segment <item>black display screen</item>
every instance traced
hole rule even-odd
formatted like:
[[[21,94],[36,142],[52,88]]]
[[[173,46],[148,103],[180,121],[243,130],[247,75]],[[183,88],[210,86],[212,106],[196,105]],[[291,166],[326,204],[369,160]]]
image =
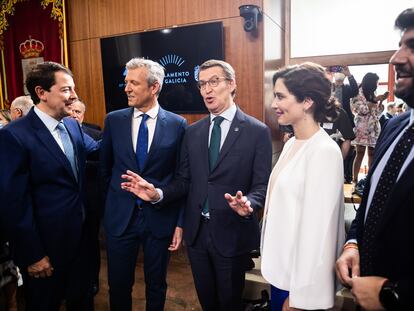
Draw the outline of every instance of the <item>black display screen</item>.
[[[207,111],[197,86],[198,66],[208,59],[218,59],[223,60],[224,55],[223,46],[223,27],[222,22],[210,23],[145,32],[101,39],[101,48],[106,108],[107,112],[127,107],[127,98],[124,91],[124,81],[126,73],[125,65],[131,58],[138,57],[148,58],[161,64],[165,69],[166,74],[162,90],[158,100],[161,106],[167,110],[178,113],[203,113]]]

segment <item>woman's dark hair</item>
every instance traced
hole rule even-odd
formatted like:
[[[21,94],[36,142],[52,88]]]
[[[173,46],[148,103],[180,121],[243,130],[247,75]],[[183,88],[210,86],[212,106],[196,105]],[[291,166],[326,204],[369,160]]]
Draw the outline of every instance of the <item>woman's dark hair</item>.
[[[362,89],[363,94],[367,101],[376,103],[375,96],[375,92],[377,88],[379,77],[377,74],[369,72],[370,73],[365,74],[360,85],[360,89],[361,87]]]
[[[273,83],[275,84],[278,79],[282,79],[289,92],[295,96],[298,102],[302,102],[307,98],[311,99],[313,103],[311,110],[313,111],[314,119],[318,122],[335,121],[339,114],[339,105],[335,97],[331,96],[331,83],[327,76],[323,67],[317,64],[308,62],[297,65],[291,66],[280,69],[273,75]]]
[[[25,82],[27,90],[28,90],[33,101],[35,105],[39,103],[40,99],[37,95],[35,89],[38,86],[47,91],[50,91],[50,88],[56,83],[55,78],[55,73],[61,71],[69,75],[73,78],[73,74],[69,69],[62,65],[54,62],[45,62],[36,65],[28,74]]]

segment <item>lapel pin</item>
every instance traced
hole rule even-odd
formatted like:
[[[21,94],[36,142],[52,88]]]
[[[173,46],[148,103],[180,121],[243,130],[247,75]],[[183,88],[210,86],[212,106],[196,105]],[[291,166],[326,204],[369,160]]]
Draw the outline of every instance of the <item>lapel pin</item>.
[[[238,126],[237,128],[236,126],[234,129],[235,132],[238,132],[239,130]]]

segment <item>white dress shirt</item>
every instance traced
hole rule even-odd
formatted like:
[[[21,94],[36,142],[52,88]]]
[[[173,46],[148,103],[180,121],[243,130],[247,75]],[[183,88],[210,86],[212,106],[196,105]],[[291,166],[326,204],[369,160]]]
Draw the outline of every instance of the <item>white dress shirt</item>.
[[[60,137],[59,131],[56,128],[59,123],[59,121],[55,119],[41,110],[35,106],[34,111],[50,132],[53,137],[63,152],[65,152],[64,149],[62,141]]]
[[[146,114],[150,117],[147,119],[148,137],[148,150],[146,151],[149,151],[153,140],[156,124],[159,110],[159,104],[157,103],[154,107],[147,111]],[[136,108],[134,108],[134,110],[132,118],[132,138],[133,150],[136,151],[137,138],[138,136],[139,129],[142,119],[141,115],[144,113]]]
[[[230,127],[236,113],[237,109],[236,105],[232,104],[230,107],[219,115],[220,116],[224,118],[220,125],[221,130],[221,134],[220,151],[222,147],[229,131]],[[213,119],[218,116],[211,114],[210,113],[210,117],[209,138],[209,145],[212,131],[214,124]]]

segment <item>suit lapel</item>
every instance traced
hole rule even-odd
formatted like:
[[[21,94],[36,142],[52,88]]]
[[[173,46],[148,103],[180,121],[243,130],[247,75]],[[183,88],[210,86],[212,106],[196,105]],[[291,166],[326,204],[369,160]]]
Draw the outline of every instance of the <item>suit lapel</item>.
[[[33,109],[32,109],[27,117],[31,118],[33,127],[35,128],[35,134],[44,146],[56,160],[62,164],[70,176],[75,180],[70,163],[66,156],[52,135],[48,129],[35,113]]]
[[[204,166],[204,170],[207,176],[209,175],[209,155],[208,151],[209,139],[210,117],[211,116],[207,116],[207,117],[200,121],[200,130],[199,130],[197,139],[198,139],[200,146],[200,163]]]
[[[117,129],[113,130],[119,133],[118,139],[121,141],[126,141],[125,145],[125,151],[129,165],[134,172],[138,172],[139,171],[136,158],[135,152],[133,148],[132,137],[132,121],[134,110],[134,108],[130,108],[125,110],[121,118],[121,124],[118,125],[119,131]]]
[[[401,205],[407,195],[412,195],[412,184],[413,186],[412,179],[414,175],[414,161],[410,161],[412,162],[408,165],[392,190],[388,195],[389,201],[387,207],[384,211],[384,215],[379,228],[379,232],[386,227],[387,222],[392,218],[392,215],[396,213],[398,209],[394,207],[402,206]],[[389,129],[393,131],[387,141],[385,151],[390,145],[396,138],[405,128],[408,124],[409,120],[409,117],[396,125],[394,129]]]
[[[235,116],[232,122],[228,133],[221,149],[219,155],[216,165],[212,171],[213,171],[218,167],[220,163],[225,157],[232,148],[233,145],[240,135],[244,127],[245,117],[243,113],[238,109],[237,110]]]

